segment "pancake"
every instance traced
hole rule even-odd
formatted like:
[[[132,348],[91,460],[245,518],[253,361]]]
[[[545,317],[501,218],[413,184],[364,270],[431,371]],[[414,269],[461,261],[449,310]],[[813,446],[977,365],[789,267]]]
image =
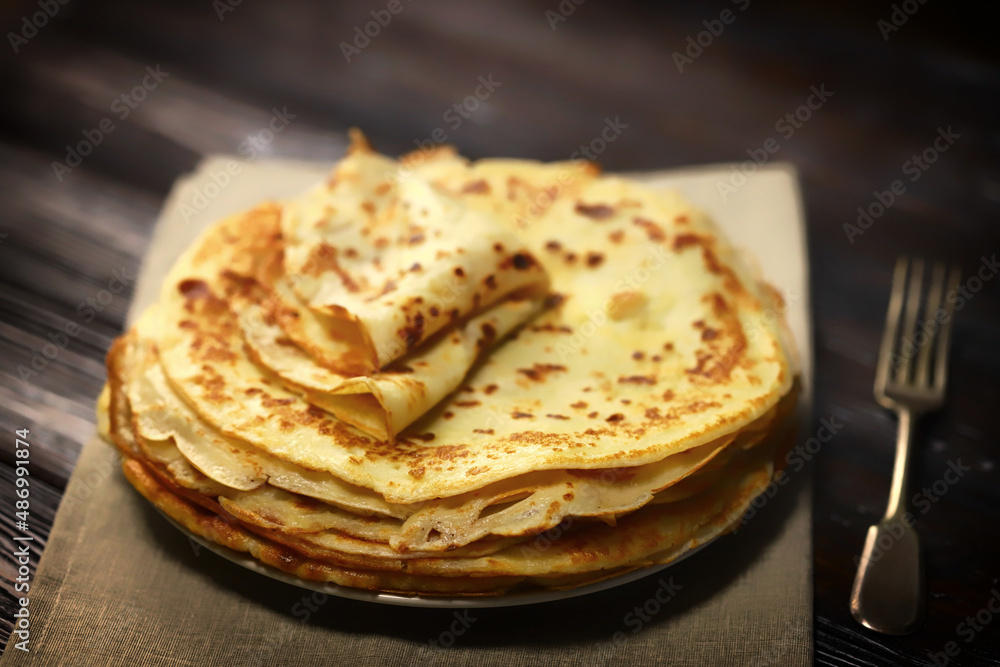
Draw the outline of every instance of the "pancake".
[[[108,386],[99,403],[101,433],[123,453],[125,476],[145,497],[188,531],[300,578],[372,590],[439,595],[495,595],[527,587],[569,588],[671,560],[732,529],[771,480],[797,400],[796,362],[778,298],[701,212],[675,193],[660,192],[580,162],[546,164],[515,160],[468,161],[446,148],[398,161],[379,155],[356,133],[350,151],[322,184],[284,202],[267,202],[211,225],[177,261],[164,280],[158,299],[108,351]]]
[[[279,458],[373,490],[393,503],[411,503],[457,494],[534,470],[643,465],[735,432],[770,410],[791,387],[792,375],[777,325],[763,317],[762,295],[748,270],[705,218],[677,196],[664,196],[620,178],[597,179],[580,190],[580,199],[557,201],[523,234],[543,262],[559,299],[510,339],[492,349],[458,391],[446,397],[393,440],[375,438],[324,411],[278,381],[247,353],[231,303],[240,306],[255,272],[260,211],[232,219],[208,231],[176,265],[163,286],[157,339],[164,371],[178,394],[215,428]]]

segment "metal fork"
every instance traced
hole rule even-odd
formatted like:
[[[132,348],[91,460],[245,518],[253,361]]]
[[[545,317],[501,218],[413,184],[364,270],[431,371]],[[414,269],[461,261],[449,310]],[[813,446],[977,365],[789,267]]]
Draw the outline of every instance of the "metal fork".
[[[900,258],[895,265],[892,290],[875,379],[875,398],[882,406],[897,413],[900,420],[892,483],[887,509],[883,520],[869,528],[852,590],[850,608],[855,620],[872,630],[893,635],[904,635],[915,631],[923,621],[925,609],[925,590],[920,542],[905,496],[908,477],[908,463],[916,419],[922,414],[939,409],[943,405],[946,388],[947,360],[954,306],[953,300],[944,298],[956,290],[960,274],[956,267],[947,272],[942,263],[934,264],[927,300],[922,304],[924,261]],[[918,332],[917,324],[922,313],[924,322]]]

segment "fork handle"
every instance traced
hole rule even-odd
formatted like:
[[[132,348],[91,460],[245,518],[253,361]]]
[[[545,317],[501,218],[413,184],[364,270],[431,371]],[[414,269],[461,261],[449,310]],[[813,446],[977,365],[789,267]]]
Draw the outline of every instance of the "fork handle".
[[[921,625],[925,612],[925,594],[922,553],[918,533],[913,527],[913,517],[907,511],[905,496],[908,480],[909,456],[913,433],[915,415],[910,409],[899,409],[898,438],[892,484],[885,517],[877,524],[869,527],[863,552],[859,560],[851,597],[851,611],[854,618],[864,626],[882,633],[900,635],[912,633]]]
[[[898,413],[899,418],[896,451],[891,488],[885,516],[886,521],[896,518],[907,510],[904,499],[908,486],[910,451],[913,438],[913,428],[915,416],[911,410],[906,408],[899,408]]]
[[[897,519],[885,520],[869,528],[853,587],[850,604],[851,613],[857,622],[875,631],[892,635],[905,635],[916,631],[923,622],[925,611],[925,595],[922,552],[918,533],[912,528],[912,516],[910,521]]]

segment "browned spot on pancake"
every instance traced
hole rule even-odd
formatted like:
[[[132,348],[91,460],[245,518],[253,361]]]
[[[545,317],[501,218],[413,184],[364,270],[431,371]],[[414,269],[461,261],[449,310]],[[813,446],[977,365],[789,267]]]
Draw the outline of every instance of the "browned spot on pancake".
[[[643,352],[639,351],[636,351],[632,353],[632,358],[635,360],[639,361],[643,360],[645,356]]]
[[[667,351],[673,351],[674,349],[674,345],[672,342],[668,342],[663,345],[663,349]]]
[[[411,272],[418,272],[422,270],[422,265],[418,262],[414,262],[411,266],[409,270]]]
[[[463,268],[461,267],[457,267],[454,269],[454,273],[457,277],[462,278],[466,277],[465,276],[465,272]]]
[[[408,474],[412,477],[416,479],[422,479],[425,473],[425,466],[422,466],[408,470]]]
[[[226,348],[214,345],[211,345],[201,353],[200,358],[203,360],[213,362],[234,362],[238,356],[230,350]]]
[[[400,338],[405,342],[407,349],[412,349],[421,340],[424,330],[425,320],[422,313],[417,313],[410,322],[408,317],[408,324],[400,329],[397,333]]]
[[[435,433],[422,433],[420,434],[412,434],[408,437],[425,442],[429,442],[435,439]]]
[[[550,418],[562,420],[567,420],[570,418],[568,417],[563,415],[557,414],[547,414],[546,416]]]
[[[548,251],[553,252],[557,252],[561,250],[562,246],[560,242],[556,240],[551,240],[546,242],[545,247]]]
[[[261,405],[266,408],[271,408],[281,406],[289,405],[295,402],[295,398],[276,399],[266,394],[262,394],[260,399]]]
[[[467,476],[474,476],[480,474],[489,470],[489,466],[478,466],[469,469],[465,472]]]
[[[497,336],[497,332],[494,326],[491,323],[487,322],[481,325],[481,337],[476,342],[477,351],[481,352],[493,344]]]
[[[633,376],[619,377],[617,381],[621,384],[637,384],[654,385],[656,384],[656,380],[654,376],[634,375]]]
[[[490,289],[497,289],[497,284],[496,279],[494,275],[490,274],[484,280],[485,285]]]
[[[649,239],[656,242],[663,242],[666,238],[666,233],[660,225],[648,219],[640,217],[636,217],[632,219],[634,224],[644,229]]]
[[[383,287],[378,296],[380,297],[385,296],[390,293],[396,290],[398,287],[397,283],[393,280],[387,280]]]
[[[517,372],[522,374],[532,381],[543,382],[548,374],[554,372],[565,371],[568,369],[564,366],[555,364],[547,364],[535,363],[532,368],[526,369],[517,369]]]
[[[523,412],[517,411],[512,412],[512,418],[517,419],[534,418],[534,414]]]
[[[445,411],[442,415],[443,418],[447,420],[451,419],[454,417],[454,413],[450,411]]]
[[[358,292],[360,287],[350,274],[340,266],[337,257],[337,249],[326,243],[319,243],[310,253],[302,268],[302,272],[308,275],[317,276],[327,272],[332,272],[338,276],[346,289],[350,292]]]
[[[595,418],[597,417],[599,413],[597,411],[593,411],[587,414],[588,418]]]
[[[619,229],[614,231],[609,234],[609,240],[613,243],[620,244],[624,238],[625,234],[624,230]]]
[[[191,330],[199,328],[198,327],[197,323],[191,320],[184,320],[180,321],[178,326],[183,329],[187,329]]]
[[[536,265],[536,261],[529,253],[519,252],[503,260],[499,266],[502,269],[509,269],[512,267],[517,270],[526,270]]]
[[[685,215],[679,215],[675,217],[675,222],[679,224],[687,224],[689,220],[687,216]]]
[[[704,240],[699,235],[688,233],[681,234],[674,238],[673,249],[678,252],[688,247],[701,244]]]
[[[436,306],[431,306],[429,309],[429,314],[433,317],[437,317],[440,313],[440,309]]]
[[[364,211],[370,215],[374,214],[376,209],[374,204],[369,201],[365,201],[361,203],[361,207]]]
[[[597,220],[602,220],[611,217],[615,212],[614,208],[605,204],[586,204],[582,202],[576,202],[575,211],[579,214]]]
[[[424,234],[420,233],[416,234],[412,234],[408,240],[408,245],[417,245],[424,242],[425,238]]]
[[[210,289],[205,281],[198,279],[187,279],[182,281],[178,285],[178,290],[186,299],[200,298],[210,294]]]
[[[606,421],[610,423],[616,423],[622,421],[626,417],[621,413],[614,413],[606,418]]]
[[[570,405],[570,407],[577,409],[584,409],[588,407],[587,403],[583,401],[577,401]]]
[[[477,428],[472,430],[476,433],[492,435],[494,434],[494,430],[492,429],[481,429]]]
[[[477,400],[473,400],[469,401],[457,401],[453,404],[458,407],[473,407],[478,406],[482,403]]]
[[[488,194],[491,190],[489,184],[483,178],[475,181],[471,181],[465,184],[462,189],[462,193]]]
[[[596,252],[588,252],[586,258],[586,263],[588,267],[595,268],[600,265],[604,261],[604,257],[602,253]]]
[[[564,255],[565,261],[569,264],[574,264],[578,258],[577,253],[569,252]]]
[[[498,389],[498,385],[494,384],[489,384],[483,390],[485,394],[489,395],[493,393]]]
[[[554,293],[547,296],[544,301],[544,307],[548,309],[556,308],[562,305],[565,301],[567,297],[564,294]]]
[[[357,258],[359,253],[356,249],[352,248],[347,248],[344,252],[345,256],[352,259]]]
[[[499,242],[495,242],[493,245],[493,250],[498,253],[500,253],[504,252],[504,248],[503,244]]]
[[[657,419],[661,417],[660,412],[658,408],[655,407],[646,409],[645,414],[646,419]]]
[[[247,388],[244,392],[246,395],[251,396],[262,392],[262,389],[256,387]]]
[[[391,187],[389,183],[382,183],[376,187],[374,191],[376,195],[380,196],[385,195],[389,191]]]
[[[715,339],[719,334],[718,330],[711,328],[706,328],[702,331],[701,338],[705,341],[709,341]]]
[[[573,492],[568,492],[563,495],[563,499],[567,501],[571,501],[575,498]]]
[[[556,325],[552,323],[547,323],[540,325],[533,325],[528,328],[534,332],[572,333],[573,332],[572,328],[566,325]]]

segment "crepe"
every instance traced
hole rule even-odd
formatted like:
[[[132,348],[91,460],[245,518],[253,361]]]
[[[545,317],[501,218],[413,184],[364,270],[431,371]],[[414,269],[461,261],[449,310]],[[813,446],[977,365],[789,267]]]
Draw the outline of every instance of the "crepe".
[[[461,493],[498,480],[536,470],[643,465],[738,430],[770,410],[791,387],[792,375],[776,323],[767,319],[753,279],[703,216],[683,202],[620,179],[597,179],[571,201],[558,201],[522,235],[536,247],[559,298],[513,338],[492,351],[462,389],[441,401],[393,442],[375,438],[313,406],[306,397],[279,382],[246,351],[238,318],[229,308],[247,299],[248,281],[256,273],[264,211],[227,220],[204,235],[174,268],[163,285],[158,340],[164,371],[178,393],[208,422],[223,433],[304,468],[328,472],[348,482],[374,490],[391,502],[410,503]]]
[[[523,586],[570,587],[673,558],[728,530],[771,479],[780,435],[786,432],[797,398],[794,353],[780,317],[781,303],[705,217],[677,194],[658,192],[580,162],[545,164],[514,160],[465,161],[450,149],[436,150],[416,167],[377,154],[358,134],[351,149],[324,183],[285,202],[269,202],[211,225],[171,268],[156,303],[110,349],[102,430],[125,457],[125,474],[141,493],[189,531],[300,577],[371,589],[459,595],[496,594]],[[534,536],[556,529],[560,538],[542,550]]]

